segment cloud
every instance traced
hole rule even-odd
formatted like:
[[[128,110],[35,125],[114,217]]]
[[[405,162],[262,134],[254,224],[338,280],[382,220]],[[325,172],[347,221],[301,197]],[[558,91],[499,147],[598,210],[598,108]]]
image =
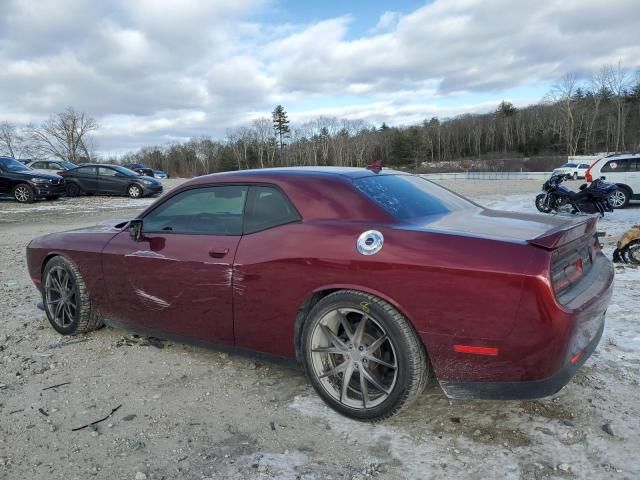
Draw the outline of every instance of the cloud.
[[[96,116],[100,124],[98,148],[103,151],[115,151],[205,134],[222,137],[226,129],[268,114],[276,103],[284,104],[296,122],[318,115],[339,115],[381,123],[408,124],[434,115],[450,116],[469,111],[492,110],[507,90],[519,87],[546,87],[568,72],[587,74],[605,63],[621,63],[632,70],[640,67],[640,36],[636,35],[640,4],[637,0],[616,0],[607,4],[597,0],[523,0],[516,3],[509,0],[436,0],[407,13],[381,12],[375,24],[356,35],[355,22],[360,12],[337,16],[327,11],[326,18],[306,24],[304,18],[280,23],[270,0],[107,0],[100,2],[85,0],[4,0],[0,20],[0,120],[37,121],[70,105]],[[516,102],[537,100],[523,97]],[[459,99],[452,108],[450,98]]]

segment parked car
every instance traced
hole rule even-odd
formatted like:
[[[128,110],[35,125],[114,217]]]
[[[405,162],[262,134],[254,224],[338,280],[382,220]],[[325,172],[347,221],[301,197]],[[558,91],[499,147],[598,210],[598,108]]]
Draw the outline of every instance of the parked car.
[[[141,164],[137,163],[133,163],[131,164],[127,164],[123,165],[124,167],[134,171],[141,175],[149,176],[150,177],[154,177],[154,170]]]
[[[585,178],[586,172],[589,167],[589,163],[565,163],[560,167],[553,170],[552,175],[562,174],[571,176],[575,181],[579,178]]]
[[[56,200],[65,193],[65,182],[63,178],[57,175],[43,173],[33,170],[24,164],[11,157],[6,157],[2,156],[0,159],[0,196],[11,196],[17,201],[21,203],[30,203],[40,198],[45,198],[49,200]]]
[[[26,250],[30,275],[42,294],[44,309],[53,328],[65,335],[88,332],[107,322],[166,337],[234,346],[240,349],[299,359],[317,393],[334,409],[355,419],[370,420],[391,416],[420,396],[429,378],[436,378],[448,396],[455,398],[515,399],[547,397],[563,387],[596,348],[604,328],[604,315],[612,294],[613,266],[601,251],[595,232],[596,216],[563,217],[488,210],[420,177],[391,170],[308,167],[233,172],[196,177],[160,199],[131,221],[48,235],[34,239]]]
[[[163,171],[161,170],[154,170],[154,176],[155,178],[166,179],[170,177]]]
[[[77,165],[71,162],[64,160],[48,161],[38,160],[30,161],[26,164],[32,169],[46,173],[54,173],[59,174],[67,170],[72,169],[77,167]]]
[[[88,164],[61,173],[66,181],[66,194],[72,197],[82,194],[127,195],[132,198],[138,198],[161,193],[163,189],[162,184],[156,179],[142,176],[135,172],[119,165],[107,164]]]
[[[589,183],[598,178],[603,178],[607,181],[618,185],[619,189],[609,200],[614,208],[625,208],[631,200],[640,200],[640,153],[629,153],[627,154],[615,154],[603,157],[595,162],[589,169],[586,174],[586,179]]]

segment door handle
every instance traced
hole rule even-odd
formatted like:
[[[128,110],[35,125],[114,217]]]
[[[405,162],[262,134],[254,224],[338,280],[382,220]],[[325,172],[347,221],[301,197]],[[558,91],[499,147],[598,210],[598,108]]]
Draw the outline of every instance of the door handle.
[[[216,248],[209,250],[209,256],[213,258],[222,258],[226,256],[229,252],[229,248],[219,249],[214,249]]]

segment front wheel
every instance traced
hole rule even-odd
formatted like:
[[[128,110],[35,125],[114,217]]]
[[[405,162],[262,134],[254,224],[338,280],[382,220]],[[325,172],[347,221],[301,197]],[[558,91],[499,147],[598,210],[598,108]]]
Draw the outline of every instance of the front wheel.
[[[33,189],[30,185],[26,184],[18,184],[14,189],[14,199],[20,203],[33,203],[35,199],[35,195]]]
[[[535,203],[537,210],[543,213],[549,213],[550,209],[547,205],[546,199],[547,195],[543,193],[537,195],[535,199]]]
[[[610,206],[615,209],[620,209],[624,208],[628,205],[630,200],[630,196],[627,190],[623,188],[619,188],[609,195],[608,200]]]
[[[67,196],[72,197],[77,197],[81,192],[79,187],[76,183],[72,182],[66,184],[66,190]]]
[[[333,293],[318,302],[311,311],[303,328],[302,337],[303,358],[305,369],[315,390],[330,407],[342,414],[358,420],[377,421],[394,415],[414,401],[424,391],[428,376],[428,363],[425,350],[417,334],[407,319],[391,305],[376,297],[356,291],[346,290]]]
[[[141,187],[139,185],[133,184],[128,187],[127,192],[129,197],[132,198],[138,198],[142,197],[143,192]]]
[[[88,290],[81,274],[75,265],[61,255],[51,259],[46,265],[43,272],[43,286],[42,290],[44,307],[48,319],[55,330],[64,335],[83,333],[102,327],[102,322],[92,306]]]

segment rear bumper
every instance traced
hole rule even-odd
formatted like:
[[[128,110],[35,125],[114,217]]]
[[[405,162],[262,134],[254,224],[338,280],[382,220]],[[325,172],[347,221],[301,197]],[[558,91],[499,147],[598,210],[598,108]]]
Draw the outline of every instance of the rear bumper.
[[[573,363],[570,358],[563,367],[550,377],[541,380],[501,382],[467,382],[441,381],[440,384],[447,396],[451,398],[468,399],[501,400],[523,400],[541,398],[555,394],[567,384],[595,350],[601,338],[604,328],[604,314],[601,319],[601,326],[595,335]]]

